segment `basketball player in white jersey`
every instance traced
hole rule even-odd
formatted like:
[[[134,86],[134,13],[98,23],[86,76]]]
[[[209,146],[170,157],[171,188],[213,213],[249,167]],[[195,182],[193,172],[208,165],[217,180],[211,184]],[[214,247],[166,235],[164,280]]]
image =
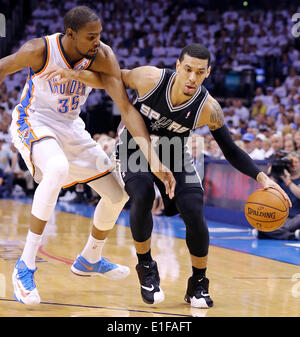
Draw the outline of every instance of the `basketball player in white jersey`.
[[[33,198],[30,226],[22,255],[16,263],[13,274],[14,296],[20,302],[26,304],[36,304],[41,302],[34,280],[35,260],[45,226],[55,207],[61,187],[85,182],[101,196],[101,200],[95,209],[92,232],[82,252],[77,258],[71,268],[74,273],[81,275],[99,275],[112,279],[125,278],[129,273],[128,267],[110,263],[100,255],[109,231],[114,225],[128,197],[122,188],[113,172],[113,164],[100,146],[91,137],[85,129],[83,121],[79,118],[80,108],[86,100],[91,88],[75,77],[66,84],[58,85],[54,79],[47,81],[40,76],[51,67],[58,66],[68,69],[89,69],[99,74],[104,84],[104,88],[118,106],[124,122],[144,150],[150,164],[156,168],[156,174],[165,184],[171,199],[175,186],[175,181],[171,172],[164,167],[152,153],[150,138],[142,118],[130,103],[122,82],[120,69],[113,51],[105,44],[100,45],[101,23],[97,15],[84,5],[69,10],[64,19],[65,34],[56,34],[28,41],[15,53],[0,60],[0,82],[8,75],[27,67],[29,68],[29,74],[20,103],[14,108],[11,129],[12,141],[21,154],[38,185]]]

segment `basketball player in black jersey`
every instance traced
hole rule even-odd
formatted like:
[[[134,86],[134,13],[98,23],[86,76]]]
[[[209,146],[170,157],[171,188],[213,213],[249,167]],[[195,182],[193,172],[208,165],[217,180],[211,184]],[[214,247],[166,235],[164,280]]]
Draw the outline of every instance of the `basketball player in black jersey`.
[[[289,198],[283,190],[265,174],[258,169],[250,157],[234,143],[227,128],[224,124],[224,118],[222,110],[218,102],[210,95],[202,83],[210,75],[210,54],[205,46],[198,44],[190,44],[185,47],[176,63],[176,72],[166,69],[160,69],[150,66],[139,67],[132,70],[122,70],[122,79],[127,88],[135,89],[138,96],[133,104],[142,115],[149,133],[158,137],[157,150],[163,163],[172,171],[176,180],[175,196],[172,200],[166,195],[164,186],[151,171],[142,154],[137,155],[138,146],[134,142],[131,136],[124,126],[120,127],[120,141],[118,145],[118,155],[122,174],[126,190],[131,199],[130,224],[138,259],[138,263],[136,267],[141,287],[141,294],[144,301],[149,304],[155,304],[164,301],[164,293],[160,286],[160,280],[157,265],[151,255],[151,237],[153,225],[151,210],[155,196],[154,183],[158,186],[165,204],[165,214],[171,216],[179,212],[186,226],[186,243],[189,250],[192,269],[192,274],[188,280],[187,289],[184,299],[194,307],[203,308],[213,307],[213,302],[209,294],[209,281],[206,275],[207,262],[209,243],[209,234],[203,213],[203,190],[202,185],[186,146],[187,139],[191,132],[198,127],[207,125],[222,151],[225,157],[236,169],[258,181],[265,188],[271,187],[279,190],[290,203]],[[101,79],[91,72],[88,77],[90,85],[96,88],[101,88]],[[62,70],[62,77],[66,76],[66,70]],[[163,149],[169,146],[166,156]]]

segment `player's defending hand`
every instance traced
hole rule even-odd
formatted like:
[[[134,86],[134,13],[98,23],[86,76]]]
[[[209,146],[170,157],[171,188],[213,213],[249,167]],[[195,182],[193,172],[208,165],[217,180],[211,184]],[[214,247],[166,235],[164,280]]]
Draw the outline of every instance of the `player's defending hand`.
[[[164,183],[166,191],[166,194],[170,196],[169,197],[171,200],[174,196],[175,192],[176,181],[173,175],[173,174],[168,168],[161,164],[160,166],[159,164],[159,169],[157,170],[152,169],[153,174],[155,174],[157,178],[158,178]]]
[[[273,188],[275,189],[283,195],[284,199],[286,199],[290,207],[292,207],[292,204],[290,199],[286,193],[275,181],[268,177],[265,173],[261,172],[258,175],[256,180],[262,185],[264,189]]]
[[[64,84],[74,79],[74,75],[72,70],[68,69],[58,66],[50,66],[40,77],[46,80],[50,80],[54,78],[55,78],[55,84],[60,85],[60,84]]]

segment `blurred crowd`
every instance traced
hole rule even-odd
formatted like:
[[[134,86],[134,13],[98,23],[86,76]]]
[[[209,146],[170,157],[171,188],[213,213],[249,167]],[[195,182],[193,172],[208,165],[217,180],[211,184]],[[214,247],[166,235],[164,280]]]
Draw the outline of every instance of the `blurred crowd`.
[[[291,33],[293,23],[291,19],[293,13],[300,12],[300,7],[268,10],[239,11],[229,7],[227,11],[207,10],[199,5],[195,6],[195,1],[169,1],[165,0],[147,1],[138,0],[110,1],[40,1],[25,27],[22,39],[17,41],[11,52],[15,51],[28,39],[63,31],[63,18],[66,11],[76,5],[85,4],[95,9],[102,20],[103,28],[101,40],[111,46],[119,59],[121,68],[130,68],[147,64],[156,66],[173,68],[183,46],[192,42],[202,43],[208,47],[212,56],[212,77],[204,82],[211,94],[218,99],[223,108],[226,123],[236,144],[242,148],[255,160],[265,160],[280,149],[288,151],[300,151],[300,54],[295,38]],[[9,76],[0,86],[0,196],[19,195],[31,195],[35,185],[24,164],[11,143],[9,132],[12,111],[20,99],[21,92],[28,74],[28,68]],[[96,141],[100,142],[108,153],[112,153],[116,139],[116,128],[121,116],[104,90],[93,90],[82,110],[81,116],[86,123],[86,127]],[[257,69],[264,69],[264,80],[251,82],[250,86],[245,86],[246,94],[223,90],[228,72],[240,73]],[[204,139],[204,153],[207,158],[223,159],[222,153],[207,128],[204,127],[196,130],[192,137],[191,144]],[[87,200],[93,204],[96,197],[84,186],[79,185],[72,190],[62,193],[61,200]],[[222,91],[220,96],[217,88]],[[193,153],[196,159],[196,149]]]

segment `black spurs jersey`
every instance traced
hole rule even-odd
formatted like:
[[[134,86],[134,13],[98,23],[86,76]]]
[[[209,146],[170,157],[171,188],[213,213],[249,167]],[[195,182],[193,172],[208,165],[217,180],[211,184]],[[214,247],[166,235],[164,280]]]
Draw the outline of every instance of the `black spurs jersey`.
[[[173,163],[174,156],[174,152],[179,153],[179,150],[183,156],[188,150],[186,144],[191,131],[195,129],[204,104],[208,95],[208,91],[204,86],[200,86],[190,100],[178,106],[173,107],[170,97],[171,86],[176,74],[173,70],[167,69],[163,69],[159,80],[155,86],[147,93],[141,97],[137,97],[133,103],[134,107],[141,113],[147,128],[150,135],[154,135],[155,144],[159,150],[160,158],[165,165],[172,169],[173,165],[166,162],[162,156],[162,152],[160,147],[169,147],[171,160]],[[139,147],[133,145],[134,140],[122,122],[119,128],[119,141],[117,154],[120,158],[125,146],[127,156],[133,153]]]

